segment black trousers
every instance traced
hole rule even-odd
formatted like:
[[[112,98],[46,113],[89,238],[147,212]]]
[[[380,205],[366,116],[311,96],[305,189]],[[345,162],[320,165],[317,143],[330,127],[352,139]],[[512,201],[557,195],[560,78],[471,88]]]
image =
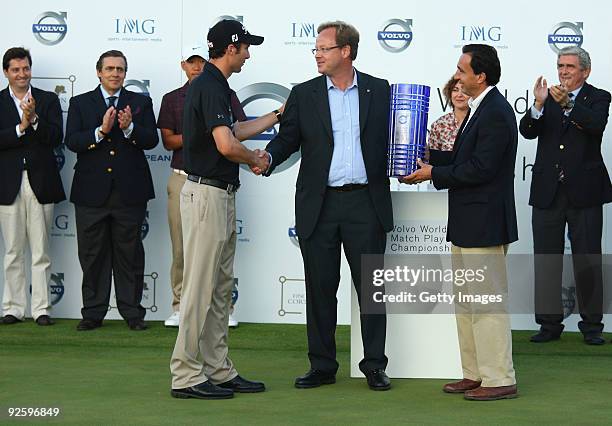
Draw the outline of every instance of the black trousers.
[[[602,333],[603,328],[602,317],[603,294],[601,252],[601,244],[603,221],[603,211],[602,206],[579,208],[572,207],[569,203],[564,185],[559,183],[552,206],[546,209],[532,208],[532,223],[535,259],[535,319],[542,329],[559,335],[563,329],[562,283],[563,255],[565,243],[565,228],[567,222],[569,239],[571,244],[572,259],[579,311],[582,319],[578,324],[581,332],[586,335]]]
[[[111,286],[111,274],[114,280],[118,311],[124,319],[143,319],[146,312],[141,303],[144,285],[144,250],[141,238],[141,228],[145,217],[146,205],[126,206],[122,200],[118,191],[113,189],[107,201],[100,207],[89,207],[75,204],[76,223],[79,259],[83,273],[82,291],[83,305],[81,312],[83,318],[99,320],[103,319],[108,309]]]
[[[361,306],[361,254],[384,254],[386,245],[386,235],[375,213],[367,188],[352,191],[342,192],[327,189],[318,222],[313,234],[307,239],[299,239],[305,269],[308,345],[311,368],[333,373],[337,372],[335,333],[337,322],[337,300],[336,296],[340,279],[340,254],[342,245],[349,265],[354,286]],[[359,366],[364,373],[374,369],[385,368],[388,360],[384,353],[386,336],[386,314],[372,314],[366,315],[362,313],[360,317],[364,356]]]

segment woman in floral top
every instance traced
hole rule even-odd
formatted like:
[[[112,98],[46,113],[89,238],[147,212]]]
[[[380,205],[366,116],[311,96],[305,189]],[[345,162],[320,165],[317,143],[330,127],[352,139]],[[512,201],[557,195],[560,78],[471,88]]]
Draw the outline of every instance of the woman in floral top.
[[[452,111],[440,117],[431,125],[425,157],[426,161],[430,160],[430,151],[452,151],[454,142],[460,127],[468,112],[468,98],[462,91],[462,84],[457,80],[451,78],[446,84],[443,89],[443,94],[447,102],[451,103]],[[437,158],[442,157],[434,153],[432,160],[435,164]]]

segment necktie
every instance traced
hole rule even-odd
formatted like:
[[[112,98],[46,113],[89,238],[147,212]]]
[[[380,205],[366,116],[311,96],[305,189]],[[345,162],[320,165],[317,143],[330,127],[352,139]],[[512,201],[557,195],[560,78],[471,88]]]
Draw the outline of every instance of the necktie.
[[[111,106],[116,107],[116,104],[117,96],[110,96],[106,99],[108,99],[108,104],[109,108]]]

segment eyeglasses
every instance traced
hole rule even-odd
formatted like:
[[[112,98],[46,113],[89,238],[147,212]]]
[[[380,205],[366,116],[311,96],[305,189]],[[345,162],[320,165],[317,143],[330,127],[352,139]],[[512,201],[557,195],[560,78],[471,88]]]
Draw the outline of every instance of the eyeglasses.
[[[318,53],[323,53],[323,54],[327,53],[332,50],[337,48],[341,48],[345,46],[336,45],[336,46],[329,47],[315,48],[311,49],[312,54],[315,55]]]

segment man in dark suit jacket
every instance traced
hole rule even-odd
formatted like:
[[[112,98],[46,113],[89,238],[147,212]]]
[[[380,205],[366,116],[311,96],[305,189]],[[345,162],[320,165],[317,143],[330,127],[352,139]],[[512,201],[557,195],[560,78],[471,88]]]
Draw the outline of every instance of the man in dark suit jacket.
[[[54,324],[49,315],[51,307],[47,285],[49,277],[51,263],[48,254],[48,241],[53,215],[53,204],[66,199],[53,149],[61,144],[63,133],[62,113],[58,97],[53,93],[37,89],[30,85],[32,59],[28,50],[18,47],[7,49],[3,57],[3,72],[9,83],[8,87],[0,92],[0,224],[6,252],[4,261],[5,275],[2,309],[4,315],[0,320],[3,324],[13,324],[22,321],[25,315],[27,287],[25,273],[25,258],[26,240],[29,244],[32,260],[31,280],[32,284],[31,313],[37,324],[44,326]]]
[[[421,163],[421,168],[403,180],[407,183],[416,183],[431,179],[438,190],[448,188],[449,204],[447,238],[452,244],[453,265],[473,269],[484,268],[486,272],[484,282],[461,288],[461,293],[507,295],[507,285],[505,259],[508,245],[518,239],[514,194],[514,171],[517,147],[517,128],[514,111],[495,86],[499,81],[501,69],[497,53],[493,47],[485,44],[464,45],[455,76],[463,85],[464,92],[471,97],[469,101],[470,111],[463,123],[453,147],[452,164],[445,166],[429,166]],[[517,390],[512,358],[512,345],[509,319],[503,307],[494,307],[488,312],[481,307],[463,303],[455,303],[456,315],[464,379],[444,386],[443,391],[450,393],[463,393],[467,400],[491,400],[517,397]]]
[[[147,201],[155,197],[150,171],[143,150],[155,148],[158,138],[151,98],[122,88],[127,69],[127,60],[120,51],[111,50],[102,54],[96,65],[100,85],[95,89],[71,99],[67,121],[66,146],[78,154],[70,199],[75,205],[79,259],[83,272],[83,318],[77,327],[78,330],[89,330],[100,327],[108,308],[112,275],[114,279],[118,310],[132,330],[144,330],[147,326],[144,322],[145,310],[140,304],[143,292],[144,250],[141,239],[141,228],[145,215]]]
[[[297,150],[301,150],[301,164],[296,186],[295,208],[297,233],[304,262],[307,300],[307,332],[311,369],[305,376],[297,378],[295,384],[299,389],[334,383],[337,369],[335,338],[337,307],[336,295],[340,277],[340,251],[343,244],[357,294],[361,304],[361,254],[383,254],[386,246],[386,233],[392,229],[393,222],[389,182],[386,172],[389,108],[389,82],[356,71],[352,64],[356,57],[359,35],[354,27],[340,21],[319,25],[316,46],[313,50],[321,76],[294,87],[286,104],[279,133],[266,147],[272,161],[268,174]],[[361,314],[361,325],[364,353],[360,366],[372,390],[390,389],[390,382],[384,371],[388,362],[385,354],[386,318],[384,314]]]
[[[566,222],[571,246],[577,297],[582,321],[578,324],[587,344],[604,345],[602,316],[603,290],[601,264],[601,244],[603,220],[602,204],[612,201],[612,185],[601,154],[602,137],[607,123],[611,94],[586,83],[591,70],[590,55],[580,47],[566,47],[558,52],[557,68],[560,84],[548,89],[546,81],[541,76],[537,79],[534,89],[535,103],[520,121],[520,132],[527,139],[538,139],[536,158],[533,167],[529,205],[533,206],[532,223],[535,259],[535,320],[541,327],[539,332],[531,337],[531,342],[546,342],[558,339],[563,329],[563,313],[561,289]]]

